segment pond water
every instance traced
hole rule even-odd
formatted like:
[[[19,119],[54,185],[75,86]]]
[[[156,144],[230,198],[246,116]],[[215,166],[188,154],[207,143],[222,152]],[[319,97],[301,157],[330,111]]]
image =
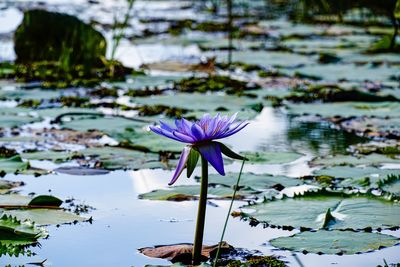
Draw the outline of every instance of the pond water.
[[[197,201],[177,202],[140,200],[137,195],[165,187],[168,180],[172,176],[172,171],[154,170],[140,170],[138,171],[115,171],[105,175],[81,176],[61,174],[52,174],[38,177],[19,175],[8,175],[4,178],[17,181],[22,180],[27,184],[19,189],[21,193],[53,194],[63,199],[72,197],[81,202],[96,208],[84,216],[93,216],[93,223],[80,223],[73,225],[52,226],[47,228],[51,234],[49,238],[40,241],[41,246],[31,249],[38,255],[31,257],[0,257],[0,263],[16,265],[31,262],[40,262],[46,259],[49,266],[142,266],[146,264],[168,264],[168,261],[149,258],[138,253],[138,248],[160,244],[168,244],[192,242],[197,206]],[[314,156],[344,151],[347,146],[365,140],[338,130],[325,123],[307,123],[291,120],[283,113],[267,107],[254,119],[246,130],[226,140],[235,150],[249,149],[274,150],[279,151],[291,149],[305,154],[300,158],[291,164],[245,165],[244,172],[280,174],[296,177],[311,174],[311,169],[306,163]],[[265,229],[261,226],[251,227],[245,222],[236,218],[230,220],[225,240],[234,246],[258,250],[268,254],[282,255],[293,266],[298,266],[291,253],[275,250],[267,242],[274,237],[293,235],[296,231],[286,231],[269,228]],[[381,264],[383,259],[396,262],[398,248],[394,247],[377,252],[353,256],[304,255],[297,253],[304,266],[328,266],[332,264],[366,266],[370,264]],[[215,205],[208,205],[204,243],[213,244],[218,242],[228,207],[230,201],[212,200]],[[227,166],[227,171],[238,171],[240,167],[239,162]],[[180,178],[179,184],[194,184],[194,179]],[[234,210],[247,202],[235,201]],[[250,142],[242,142],[243,138],[247,138]],[[47,163],[39,161],[38,166]]]

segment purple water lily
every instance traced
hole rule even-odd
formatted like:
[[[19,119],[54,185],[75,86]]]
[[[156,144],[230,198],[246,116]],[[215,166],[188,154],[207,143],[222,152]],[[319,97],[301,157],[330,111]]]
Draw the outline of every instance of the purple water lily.
[[[214,140],[225,138],[230,136],[238,132],[248,125],[247,121],[239,122],[235,122],[237,114],[236,113],[230,117],[218,114],[213,118],[209,114],[205,114],[199,121],[191,122],[183,118],[175,120],[176,129],[161,121],[159,126],[150,126],[151,131],[174,140],[190,144],[184,148],[180,157],[177,168],[169,185],[171,185],[175,182],[186,167],[191,154],[194,154],[195,162],[190,165],[196,165],[198,159],[197,152],[213,166],[220,175],[225,175],[222,153],[233,158],[243,158],[233,152],[223,144],[215,141]],[[190,172],[188,167],[188,175],[189,177],[195,167],[190,166]]]

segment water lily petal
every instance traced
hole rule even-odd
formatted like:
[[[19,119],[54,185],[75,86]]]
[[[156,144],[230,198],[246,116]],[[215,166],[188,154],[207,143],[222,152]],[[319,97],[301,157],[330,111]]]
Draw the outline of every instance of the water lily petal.
[[[192,136],[197,140],[195,141],[200,141],[204,140],[205,136],[205,134],[203,130],[199,125],[195,124],[193,124],[191,128]]]
[[[183,150],[180,157],[177,167],[171,181],[167,184],[170,185],[174,184],[181,174],[186,166],[187,161],[190,153],[191,147],[186,146]]]
[[[202,156],[203,157],[211,164],[220,175],[225,175],[223,160],[221,150],[219,144],[215,142],[210,142],[210,143],[196,147]]]
[[[166,123],[165,123],[160,120],[159,122],[160,124],[161,129],[172,132],[174,130],[171,126]]]
[[[183,141],[181,142],[191,143],[195,142],[195,139],[192,137],[182,133],[178,131],[174,131],[172,134],[177,138],[181,140]]]
[[[152,132],[153,130],[153,132],[168,138],[181,142],[186,142],[184,141],[179,138],[175,136],[170,132],[164,130],[157,126],[151,126],[149,127]]]
[[[248,122],[243,122],[241,123],[240,123],[233,128],[228,130],[229,131],[219,133],[218,135],[214,136],[214,139],[219,139],[228,137],[238,132],[248,125],[250,123]]]

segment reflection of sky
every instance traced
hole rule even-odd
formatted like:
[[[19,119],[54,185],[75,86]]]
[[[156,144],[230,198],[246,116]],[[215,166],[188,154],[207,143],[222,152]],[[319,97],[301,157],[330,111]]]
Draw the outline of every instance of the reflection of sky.
[[[235,151],[253,151],[258,149],[264,144],[273,144],[278,139],[282,139],[284,133],[287,127],[287,123],[284,116],[282,114],[278,114],[273,108],[269,107],[265,107],[259,115],[245,128],[240,132],[223,141],[232,146]]]
[[[148,258],[138,253],[136,249],[141,247],[182,242],[191,242],[193,237],[194,221],[197,209],[197,203],[193,201],[183,202],[153,201],[137,200],[137,194],[165,186],[172,173],[159,170],[143,170],[141,171],[116,171],[107,175],[95,176],[73,176],[62,174],[37,177],[29,176],[23,178],[27,185],[21,188],[23,195],[33,191],[39,194],[46,194],[51,193],[64,199],[72,196],[79,201],[97,207],[90,215],[94,218],[93,224],[83,223],[76,225],[64,225],[60,227],[48,227],[50,234],[49,240],[41,240],[41,248],[32,248],[39,255],[29,258],[22,257],[18,258],[0,257],[0,265],[8,263],[19,264],[47,259],[48,266],[142,266],[146,264],[167,264],[167,261]],[[225,239],[234,246],[260,250],[265,253],[286,256],[285,260],[292,266],[297,266],[293,258],[289,252],[281,251],[273,251],[267,240],[281,236],[288,236],[297,232],[282,231],[278,229],[264,228],[262,226],[252,227],[236,218],[230,220]],[[335,262],[337,266],[375,266],[381,263],[381,259],[385,258],[389,262],[398,262],[398,247],[393,247],[376,252],[353,256],[306,255],[298,254],[304,265],[313,267],[328,266]],[[218,242],[228,207],[229,201],[214,201],[219,207],[208,206],[205,234],[205,244],[214,244]],[[8,174],[7,179],[18,180],[23,177]],[[178,182],[184,184],[191,181],[183,177]],[[246,203],[236,201],[234,209]]]

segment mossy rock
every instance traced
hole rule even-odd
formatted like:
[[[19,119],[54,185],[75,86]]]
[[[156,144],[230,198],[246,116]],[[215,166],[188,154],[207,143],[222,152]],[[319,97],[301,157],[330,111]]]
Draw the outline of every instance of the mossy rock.
[[[101,65],[106,52],[106,41],[100,32],[96,31],[93,27],[83,22],[76,17],[65,14],[45,11],[46,10],[29,10],[24,13],[24,19],[16,31],[14,36],[15,46],[14,45],[18,63],[29,63],[43,61],[55,61],[60,62],[69,67],[77,64],[81,64],[88,67]]]

